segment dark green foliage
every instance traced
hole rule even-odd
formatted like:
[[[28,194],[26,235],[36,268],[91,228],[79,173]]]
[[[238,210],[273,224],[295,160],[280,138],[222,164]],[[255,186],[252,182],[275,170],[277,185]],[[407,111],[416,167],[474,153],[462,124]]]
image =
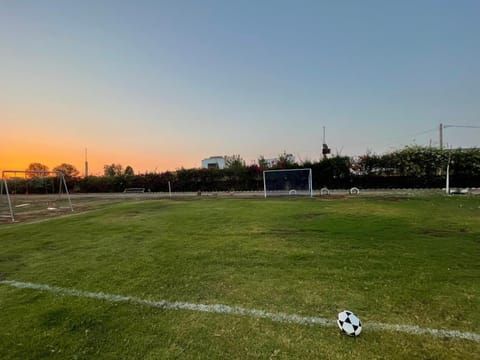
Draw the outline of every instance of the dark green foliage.
[[[128,176],[132,176],[134,175],[134,171],[132,167],[130,166],[128,166],[125,168],[124,175],[128,177]]]
[[[225,162],[225,167],[231,169],[240,169],[245,167],[245,162],[239,154],[233,154],[235,155],[227,156],[229,155],[224,156]]]
[[[317,161],[310,161],[300,164],[292,162],[292,157],[286,153],[281,154],[276,169],[312,168],[313,188],[318,189],[325,187],[332,188],[349,188],[355,186],[361,188],[439,188],[445,186],[445,177],[448,160],[450,157],[450,182],[453,187],[480,187],[480,149],[441,150],[433,148],[407,147],[403,149],[382,155],[368,154],[355,159],[344,156],[335,156]],[[180,169],[174,172],[154,173],[135,175],[129,165],[123,172],[120,164],[105,165],[106,177],[89,177],[85,179],[69,179],[68,184],[70,189],[82,192],[121,192],[127,187],[140,187],[156,192],[167,192],[169,181],[174,192],[263,190],[263,172],[266,168],[266,160],[260,156],[258,165],[246,166],[238,154],[227,158],[227,169]]]
[[[45,165],[40,163],[31,163],[26,170],[27,171],[47,171],[49,170],[48,166]],[[32,177],[41,176],[39,175],[29,175]]]
[[[295,163],[294,158],[292,154],[288,154],[285,150],[283,153],[278,156],[278,161],[275,167],[273,168],[280,169],[288,169],[298,167],[298,163]]]
[[[104,176],[108,176],[110,177],[123,175],[123,168],[121,164],[117,164],[113,163],[109,165],[104,165]]]
[[[359,157],[355,164],[355,168],[358,173],[362,175],[397,176],[404,176],[433,178],[445,172],[449,158],[450,160],[450,174],[461,176],[480,176],[480,149],[466,149],[442,150],[437,148],[423,147],[405,147],[404,149],[383,155],[369,154]]]
[[[79,172],[75,166],[71,164],[66,163],[62,163],[54,168],[53,170],[56,171],[61,171],[64,175],[66,179],[68,178],[77,177],[79,174]]]

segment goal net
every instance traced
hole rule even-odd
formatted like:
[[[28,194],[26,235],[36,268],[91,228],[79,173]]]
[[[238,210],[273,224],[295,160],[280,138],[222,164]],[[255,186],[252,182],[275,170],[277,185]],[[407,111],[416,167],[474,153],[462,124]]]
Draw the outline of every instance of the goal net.
[[[304,168],[300,169],[269,170],[263,171],[264,189],[265,198],[269,196],[295,195],[300,196],[313,196],[312,185],[312,170],[309,168]]]
[[[73,211],[71,200],[64,174],[59,171],[27,171],[5,170],[2,174],[0,185],[0,221],[5,222],[13,222],[22,220],[35,219],[67,211]]]

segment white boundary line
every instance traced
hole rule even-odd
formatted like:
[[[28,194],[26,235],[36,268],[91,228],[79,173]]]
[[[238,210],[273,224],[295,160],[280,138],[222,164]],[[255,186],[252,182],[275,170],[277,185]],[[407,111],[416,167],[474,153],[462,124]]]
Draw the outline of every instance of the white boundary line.
[[[141,299],[141,298],[128,296],[90,292],[47,285],[9,280],[1,280],[0,284],[6,285],[17,288],[39,290],[61,295],[110,301],[111,302],[123,302],[169,310],[187,310],[201,312],[245,316],[268,319],[277,322],[307,325],[316,325],[332,327],[337,323],[333,320],[320,317],[306,317],[294,314],[278,313],[273,313],[255,309],[249,309],[240,307],[221,304],[200,304],[184,302],[171,302],[163,300],[157,301]],[[363,326],[365,330],[391,331],[417,335],[429,335],[435,337],[440,337],[470,340],[476,342],[480,342],[480,334],[471,332],[463,332],[456,330],[434,329],[408,325],[399,325],[379,323],[368,323]]]

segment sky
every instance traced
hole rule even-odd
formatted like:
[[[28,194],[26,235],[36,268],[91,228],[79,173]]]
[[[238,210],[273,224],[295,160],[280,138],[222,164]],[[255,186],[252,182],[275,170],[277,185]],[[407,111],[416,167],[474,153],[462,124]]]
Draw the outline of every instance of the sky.
[[[40,162],[52,168],[62,163],[74,164],[83,175],[86,148],[91,174],[101,175],[105,164],[117,163],[132,166],[136,173],[156,172],[201,166],[201,160],[209,156],[239,154],[249,165],[261,156],[272,158],[284,152],[291,153],[300,161],[320,159],[324,128],[327,142],[334,155],[357,156],[370,152],[380,154],[412,145],[439,146],[439,124],[454,125],[444,129],[444,145],[451,147],[480,147],[480,129],[459,126],[480,126],[480,0],[331,1],[235,0],[170,1],[70,0],[0,0],[0,170],[12,169],[23,170],[32,162]]]

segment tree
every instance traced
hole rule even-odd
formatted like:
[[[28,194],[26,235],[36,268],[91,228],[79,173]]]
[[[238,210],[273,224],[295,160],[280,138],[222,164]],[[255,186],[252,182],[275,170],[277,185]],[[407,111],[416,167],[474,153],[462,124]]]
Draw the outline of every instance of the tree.
[[[48,166],[45,165],[40,163],[31,163],[26,170],[27,171],[47,171],[49,170]],[[40,174],[26,174],[27,179],[28,178],[41,177],[43,176]]]
[[[295,161],[295,157],[291,154],[287,154],[285,150],[283,153],[278,156],[278,160],[276,166],[277,168],[282,169],[290,168],[296,165]]]
[[[128,165],[127,165],[125,169],[124,174],[126,176],[134,176],[134,171],[132,167]]]
[[[450,172],[451,174],[467,176],[472,177],[476,176],[480,176],[480,148],[473,148],[469,149],[461,149],[451,150]],[[445,159],[444,164],[445,168],[447,162]],[[447,157],[444,158],[448,159]]]
[[[241,157],[240,155],[236,154],[229,156],[227,155],[223,158],[225,158],[225,167],[228,168],[233,169],[237,169],[244,168],[245,166],[245,162]]]
[[[384,164],[381,156],[372,153],[368,151],[365,155],[360,156],[354,160],[352,167],[355,174],[360,175],[370,175],[374,174],[379,175],[379,174],[383,175],[385,171]]]
[[[121,164],[117,164],[113,163],[109,165],[104,165],[104,175],[107,176],[111,177],[119,175],[122,175],[122,170],[123,168]]]
[[[262,169],[265,169],[269,167],[267,161],[263,155],[260,155],[257,161],[258,163],[258,167]]]
[[[62,163],[54,168],[53,170],[56,171],[60,171],[68,178],[76,177],[79,175],[79,171],[77,170],[75,166],[67,163]]]

